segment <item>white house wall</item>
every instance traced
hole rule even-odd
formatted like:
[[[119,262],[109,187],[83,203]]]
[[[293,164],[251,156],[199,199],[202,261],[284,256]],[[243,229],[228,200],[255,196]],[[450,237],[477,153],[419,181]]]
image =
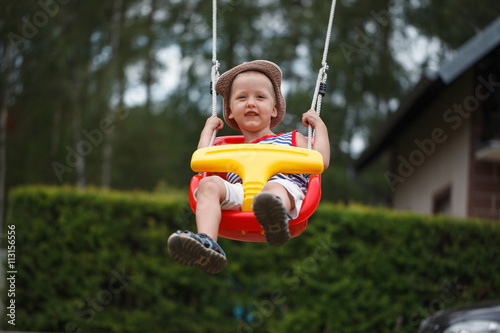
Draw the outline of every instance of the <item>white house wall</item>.
[[[460,105],[470,93],[470,86],[466,82],[473,80],[470,73],[466,73],[465,75],[443,91],[426,110],[425,114],[417,119],[401,136],[396,145],[393,157],[394,161],[393,174],[398,176],[393,179],[393,207],[398,210],[409,210],[424,214],[433,214],[434,197],[445,189],[449,188],[451,192],[450,204],[450,215],[460,217],[467,217],[469,167],[470,137],[470,122],[464,117],[456,118],[457,113],[448,111],[453,108],[455,104]]]

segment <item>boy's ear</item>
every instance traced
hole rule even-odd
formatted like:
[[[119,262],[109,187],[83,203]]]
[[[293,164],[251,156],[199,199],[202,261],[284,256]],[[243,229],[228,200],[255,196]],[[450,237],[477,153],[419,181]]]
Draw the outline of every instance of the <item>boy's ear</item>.
[[[278,113],[276,105],[276,104],[275,102],[271,116],[272,118],[277,117]]]
[[[229,109],[228,119],[234,119],[234,117],[231,109]]]

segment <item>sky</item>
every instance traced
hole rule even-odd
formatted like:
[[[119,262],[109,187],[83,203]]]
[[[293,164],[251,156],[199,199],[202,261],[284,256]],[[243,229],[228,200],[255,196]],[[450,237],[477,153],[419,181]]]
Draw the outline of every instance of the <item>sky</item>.
[[[181,60],[181,53],[180,49],[176,44],[160,50],[157,54],[158,61],[163,65],[163,69],[158,70],[155,74],[159,82],[153,85],[152,90],[153,100],[156,102],[160,102],[164,100],[168,94],[172,93],[180,80],[182,72]],[[129,67],[126,74],[129,80],[129,86],[124,97],[126,105],[131,106],[141,105],[145,103],[146,99],[146,88],[141,81],[141,77],[143,70],[144,64],[137,64],[139,65]],[[210,77],[210,73],[206,74]]]

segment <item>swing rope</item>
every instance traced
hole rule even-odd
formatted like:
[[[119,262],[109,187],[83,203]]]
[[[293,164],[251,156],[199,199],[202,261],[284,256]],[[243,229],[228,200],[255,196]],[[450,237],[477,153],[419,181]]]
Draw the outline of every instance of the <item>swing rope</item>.
[[[333,22],[334,15],[336,4],[336,0],[332,0],[332,2],[329,20],[322,61],[322,66],[319,71],[311,106],[311,109],[314,109],[320,116],[322,99],[326,92],[326,86],[327,76],[326,72],[329,68],[327,64],[327,56],[331,37]],[[310,124],[308,127],[308,149],[312,149],[312,142],[314,138],[314,132]]]
[[[217,58],[217,0],[213,0],[213,14],[212,21],[213,47],[212,45],[213,55],[212,60],[213,64],[211,72],[211,83],[212,105],[212,115],[217,117],[217,94],[215,91],[216,84],[219,77],[219,71],[218,71],[220,64]],[[216,128],[212,134],[211,141],[210,139],[209,147],[213,146],[216,136],[217,132]]]

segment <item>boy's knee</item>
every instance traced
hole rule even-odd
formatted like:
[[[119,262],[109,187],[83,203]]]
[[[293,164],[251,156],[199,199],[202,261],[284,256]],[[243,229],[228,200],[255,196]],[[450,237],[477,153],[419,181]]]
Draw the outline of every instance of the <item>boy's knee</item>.
[[[203,193],[208,193],[212,195],[219,194],[220,194],[223,189],[224,189],[224,185],[219,177],[206,177],[202,179],[201,178],[197,191]]]
[[[285,187],[278,183],[273,182],[269,182],[263,187],[262,191],[268,192],[272,193],[281,197],[284,194],[288,194],[288,192]]]

